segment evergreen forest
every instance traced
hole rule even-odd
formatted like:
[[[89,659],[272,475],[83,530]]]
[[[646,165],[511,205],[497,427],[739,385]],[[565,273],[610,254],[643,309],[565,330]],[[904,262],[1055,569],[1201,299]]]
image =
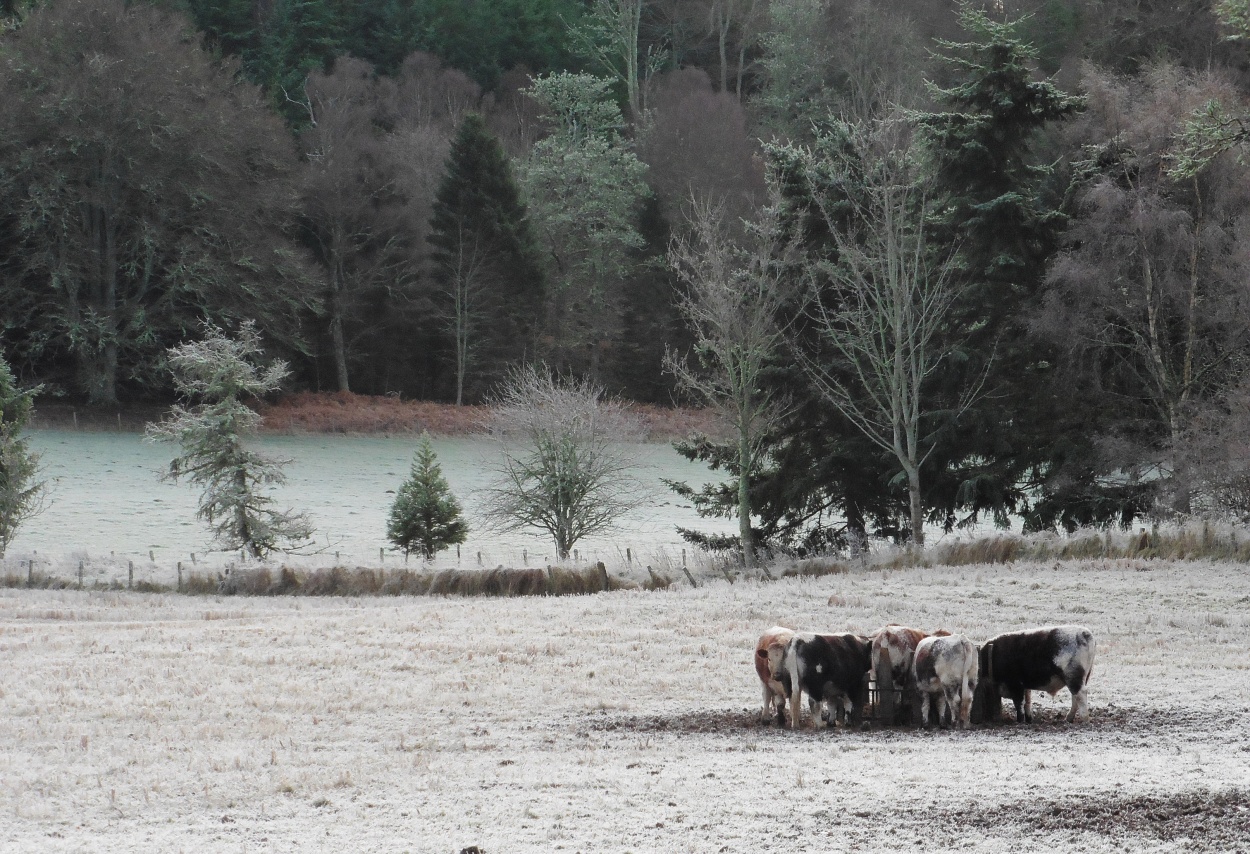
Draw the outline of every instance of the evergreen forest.
[[[810,552],[851,547],[874,535],[923,543],[925,525],[949,530],[983,519],[1039,532],[1209,514],[1250,516],[1250,126],[1250,9],[1244,0],[996,0],[992,3],[904,0],[0,0],[0,350],[19,385],[92,407],[173,399],[165,353],[212,328],[253,328],[292,371],[286,388],[468,403],[485,402],[519,365],[538,365],[636,402],[718,407],[732,430],[682,442],[681,451],[725,473],[725,483],[700,490],[671,485],[704,513],[744,519],[739,538],[687,537],[701,546]]]

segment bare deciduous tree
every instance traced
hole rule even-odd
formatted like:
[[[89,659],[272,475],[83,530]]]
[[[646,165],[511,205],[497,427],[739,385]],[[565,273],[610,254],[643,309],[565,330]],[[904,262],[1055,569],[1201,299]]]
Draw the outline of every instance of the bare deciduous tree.
[[[952,346],[946,327],[953,301],[954,247],[932,247],[925,229],[932,210],[928,184],[905,140],[872,139],[861,132],[853,135],[858,163],[850,164],[859,184],[849,195],[850,217],[821,205],[836,247],[836,259],[819,261],[812,282],[826,280],[830,288],[813,287],[808,311],[833,359],[824,362],[807,355],[800,359],[815,385],[868,439],[894,456],[907,479],[912,543],[924,547],[924,517],[921,468],[934,447],[923,434],[923,423],[931,405],[924,387]],[[965,392],[957,410],[967,409],[981,389],[979,384]]]
[[[591,0],[582,26],[572,33],[585,53],[611,75],[625,85],[631,118],[637,119],[646,108],[645,95],[651,77],[662,67],[665,57],[664,52],[655,50],[641,51],[640,38],[643,12],[648,0]]]
[[[1209,421],[1211,408],[1243,378],[1250,306],[1245,286],[1250,267],[1245,248],[1250,209],[1245,166],[1229,153],[1214,156],[1191,169],[1168,173],[1176,133],[1193,110],[1214,99],[1236,97],[1233,89],[1216,75],[1159,65],[1142,80],[1124,81],[1091,71],[1085,81],[1091,104],[1075,131],[1095,155],[1085,165],[1089,176],[1076,194],[1077,212],[1068,231],[1069,247],[1050,266],[1044,303],[1034,322],[1039,332],[1058,343],[1103,397],[1116,399],[1119,415],[1115,430],[1132,440],[1114,444],[1122,453],[1106,460],[1108,467],[1131,473],[1156,473],[1162,503],[1175,513],[1188,514],[1203,488],[1201,470],[1212,471],[1208,463],[1191,472],[1196,414]]]
[[[694,67],[666,73],[657,78],[646,119],[637,136],[638,157],[648,165],[647,181],[665,206],[665,213],[673,222],[680,219],[683,207],[693,198],[707,199],[721,205],[730,221],[751,217],[768,196],[759,141],[749,129],[747,112],[732,94],[715,91],[706,73]]]
[[[762,440],[784,409],[763,380],[764,368],[784,342],[784,330],[778,321],[785,299],[783,264],[789,248],[782,238],[775,207],[766,208],[758,221],[747,225],[745,237],[735,241],[719,206],[695,201],[689,220],[690,235],[674,239],[669,251],[669,262],[686,288],[678,305],[694,336],[696,364],[669,350],[664,362],[682,386],[719,411],[736,436],[739,537],[745,566],[754,567],[756,559],[751,521],[750,481],[762,462]]]
[[[586,380],[562,380],[544,367],[517,368],[498,394],[489,423],[490,432],[499,443],[501,456],[493,485],[485,491],[485,517],[503,530],[541,529],[552,537],[559,560],[567,559],[574,545],[584,537],[610,529],[621,515],[644,504],[647,491],[633,473],[636,463],[630,458],[623,443],[640,439],[641,426],[619,400],[606,398],[602,388]]]

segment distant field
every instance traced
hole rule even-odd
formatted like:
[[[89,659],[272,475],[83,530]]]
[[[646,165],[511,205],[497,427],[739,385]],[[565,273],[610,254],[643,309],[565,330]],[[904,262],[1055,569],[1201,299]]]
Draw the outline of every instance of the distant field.
[[[1097,561],[876,571],[820,578],[554,599],[350,599],[232,598],[0,589],[0,848],[6,851],[295,851],[532,852],[1125,851],[1250,851],[1250,578],[1242,564]],[[791,733],[755,723],[759,691],[750,662],[754,637],[772,624],[869,632],[888,620],[985,636],[1023,626],[1081,622],[1099,639],[1089,726],[1062,724],[1068,694],[1034,700],[1041,723],[980,728],[968,733],[881,730]]]
[[[63,578],[76,578],[78,562],[83,561],[86,584],[127,581],[128,563],[135,563],[136,579],[172,585],[179,560],[191,571],[191,554],[195,552],[198,570],[215,571],[237,558],[237,553],[208,553],[208,529],[195,517],[199,492],[187,485],[162,482],[157,478],[173,456],[173,448],[144,442],[138,433],[39,429],[29,432],[33,447],[41,454],[50,491],[47,510],[24,524],[6,557],[5,570],[19,575],[28,559],[37,559],[40,572]],[[336,564],[378,566],[380,548],[388,549],[383,566],[403,566],[403,557],[385,539],[386,520],[395,491],[408,475],[417,439],[413,436],[273,435],[257,440],[263,452],[293,460],[286,470],[288,483],[274,493],[279,506],[308,511],[317,530],[317,553],[292,560],[294,564],[311,568]],[[577,544],[582,562],[603,560],[613,572],[646,575],[645,564],[679,561],[684,544],[675,528],[679,525],[714,531],[732,529],[734,520],[703,520],[660,482],[661,476],[702,484],[712,476],[705,466],[688,462],[665,443],[635,443],[626,450],[637,460],[638,477],[652,488],[650,504],[622,518],[618,530]],[[549,541],[537,534],[500,534],[482,528],[478,511],[496,447],[481,436],[437,437],[432,441],[450,486],[463,504],[471,533],[458,561],[454,550],[443,552],[433,564],[436,568],[473,568],[498,566],[541,566],[555,559]]]

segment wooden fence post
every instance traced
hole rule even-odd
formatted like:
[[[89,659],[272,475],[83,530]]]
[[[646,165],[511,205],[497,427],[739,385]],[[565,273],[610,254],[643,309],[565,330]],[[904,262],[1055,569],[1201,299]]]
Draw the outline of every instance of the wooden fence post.
[[[999,689],[993,678],[992,657],[993,644],[987,644],[979,649],[979,657],[989,665],[980,673],[969,721],[976,724],[1000,721],[1002,705]]]
[[[134,572],[133,561],[128,561],[128,588],[133,590],[133,578]]]
[[[888,648],[883,648],[877,664],[875,675],[877,694],[877,719],[881,724],[891,726],[895,725],[895,701],[896,697],[894,688],[892,664]]]
[[[78,586],[80,590],[83,589],[84,583],[84,562],[80,560],[78,567]]]
[[[601,560],[596,564],[601,577],[602,585],[602,590],[606,592],[609,590],[609,579],[605,564]]]
[[[182,592],[183,588],[182,563],[178,561],[177,568],[177,588],[178,592]]]

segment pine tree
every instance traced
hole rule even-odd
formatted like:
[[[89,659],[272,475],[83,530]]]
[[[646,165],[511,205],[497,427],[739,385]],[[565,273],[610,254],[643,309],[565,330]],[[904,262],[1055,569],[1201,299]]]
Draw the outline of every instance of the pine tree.
[[[1039,163],[1035,151],[1043,127],[1079,111],[1082,99],[1065,94],[1049,81],[1035,79],[1032,67],[1037,52],[1019,36],[1019,22],[998,23],[966,5],[960,19],[971,40],[941,43],[954,85],[935,90],[941,111],[914,115],[932,157],[940,211],[933,232],[938,245],[958,245],[957,301],[952,311],[952,326],[965,336],[965,348],[947,361],[934,386],[954,403],[969,385],[986,380],[986,404],[968,411],[957,421],[939,416],[928,428],[946,446],[934,455],[929,506],[949,526],[960,511],[990,511],[1001,524],[1028,501],[1021,488],[1044,464],[1044,455],[1056,438],[1047,432],[1060,416],[1053,409],[1057,402],[1037,393],[1051,359],[1028,334],[1029,309],[1040,290],[1047,260],[1055,251],[1065,217],[1048,197],[1054,167]]]
[[[43,482],[35,480],[38,472],[39,456],[31,451],[22,433],[29,420],[33,399],[40,389],[19,389],[14,375],[6,362],[0,358],[0,558],[4,554],[22,522],[39,511],[44,490]]]
[[[533,354],[533,326],[542,303],[543,278],[525,207],[508,159],[498,141],[489,133],[481,116],[472,113],[463,120],[448,156],[446,173],[437,192],[430,225],[434,278],[440,288],[436,298],[452,337],[456,355],[456,404],[462,404],[467,381],[472,389],[499,377],[507,364]]]
[[[436,553],[466,540],[469,528],[461,516],[461,507],[453,495],[437,461],[428,436],[423,435],[411,467],[410,477],[400,488],[391,509],[387,527],[387,538],[407,554],[418,550],[426,560],[433,559]]]
[[[169,363],[178,391],[184,398],[203,401],[190,407],[174,406],[168,419],[148,427],[148,439],[180,443],[184,453],[171,462],[166,478],[176,481],[184,477],[202,489],[198,516],[212,526],[216,541],[223,549],[244,549],[254,557],[263,558],[274,551],[288,551],[312,537],[312,526],[306,515],[272,508],[273,501],[260,487],[285,483],[281,469],[286,461],[276,460],[248,448],[244,440],[256,433],[262,418],[242,402],[242,397],[257,397],[276,391],[287,374],[286,364],[277,360],[263,370],[255,364],[262,353],[259,334],[252,322],[245,322],[234,339],[220,329],[208,325],[204,339],[169,349]]]

